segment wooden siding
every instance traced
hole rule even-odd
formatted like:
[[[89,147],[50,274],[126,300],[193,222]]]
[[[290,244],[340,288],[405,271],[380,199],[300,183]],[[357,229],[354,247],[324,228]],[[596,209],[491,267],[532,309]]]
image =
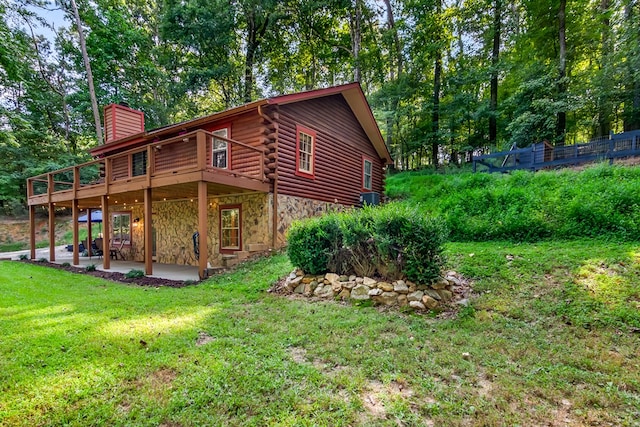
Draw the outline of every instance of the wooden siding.
[[[347,205],[359,205],[359,194],[362,193],[363,155],[373,162],[372,179],[372,192],[383,193],[383,163],[341,94],[328,97],[279,106],[278,184],[279,194],[296,196],[329,202],[336,202]],[[314,169],[315,179],[296,176],[296,124],[316,131]]]
[[[264,145],[261,133],[262,124],[261,123],[262,119],[254,109],[253,111],[243,114],[234,118],[230,121],[215,122],[207,126],[203,126],[203,129],[212,132],[223,127],[230,127],[230,135],[227,137],[253,147],[260,147]],[[238,172],[250,175],[256,175],[265,166],[260,164],[254,150],[249,149],[236,144],[232,144],[230,156],[229,169]],[[212,151],[210,140],[207,147],[207,165],[212,166]]]

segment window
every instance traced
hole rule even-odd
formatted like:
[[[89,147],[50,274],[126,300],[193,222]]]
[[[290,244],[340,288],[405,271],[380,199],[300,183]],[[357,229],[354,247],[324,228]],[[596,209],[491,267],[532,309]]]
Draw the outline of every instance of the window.
[[[147,152],[145,151],[132,154],[132,176],[138,176],[145,175],[147,171],[146,172],[147,166]]]
[[[214,136],[212,143],[212,166],[216,168],[227,169],[229,165],[229,145],[227,141],[220,139],[216,138],[217,135],[224,138],[229,138],[229,128],[222,128],[212,132]]]
[[[296,175],[302,176],[310,178],[314,178],[314,156],[316,133],[308,129],[306,129],[300,126],[297,126],[297,143],[296,160],[297,166]]]
[[[362,182],[362,186],[364,190],[372,190],[372,170],[373,162],[369,159],[363,157],[363,169]]]
[[[130,244],[131,234],[130,235],[131,227],[131,211],[125,212],[116,212],[112,214],[111,221],[111,246],[118,245],[123,241],[127,244]]]
[[[221,206],[220,211],[220,239],[221,251],[228,251],[241,250],[241,210],[240,206]]]

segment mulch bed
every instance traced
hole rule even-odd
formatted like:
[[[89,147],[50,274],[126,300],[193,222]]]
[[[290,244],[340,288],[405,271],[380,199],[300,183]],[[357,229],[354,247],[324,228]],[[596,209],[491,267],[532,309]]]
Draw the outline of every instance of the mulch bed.
[[[179,288],[200,283],[196,281],[179,281],[161,278],[145,276],[136,278],[127,278],[124,273],[101,271],[102,270],[88,271],[84,268],[69,266],[64,266],[60,264],[52,263],[46,261],[30,260],[21,260],[20,262],[49,267],[74,273],[88,275],[116,282],[132,284],[149,287],[168,287]]]

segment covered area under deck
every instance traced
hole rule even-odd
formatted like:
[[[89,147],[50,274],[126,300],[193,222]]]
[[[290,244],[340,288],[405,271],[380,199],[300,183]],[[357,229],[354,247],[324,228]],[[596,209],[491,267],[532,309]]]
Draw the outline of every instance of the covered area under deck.
[[[35,213],[38,206],[48,206],[49,220],[50,261],[55,262],[55,210],[59,207],[70,208],[72,212],[73,230],[73,245],[72,264],[80,265],[78,218],[83,210],[90,217],[92,211],[100,209],[104,212],[102,226],[107,234],[112,227],[110,213],[125,207],[135,206],[140,210],[143,221],[141,232],[145,275],[153,275],[154,211],[154,203],[187,200],[197,205],[197,231],[200,237],[198,241],[198,274],[201,279],[206,277],[209,254],[209,198],[230,195],[268,193],[271,187],[265,176],[265,157],[263,149],[198,130],[179,137],[157,142],[90,162],[28,179],[28,196],[31,226],[31,259],[35,258]],[[212,167],[215,144],[226,143],[231,154],[225,168]],[[103,241],[103,269],[110,269],[111,259],[109,255],[113,243],[106,235]],[[88,224],[88,241],[92,239],[89,219]]]

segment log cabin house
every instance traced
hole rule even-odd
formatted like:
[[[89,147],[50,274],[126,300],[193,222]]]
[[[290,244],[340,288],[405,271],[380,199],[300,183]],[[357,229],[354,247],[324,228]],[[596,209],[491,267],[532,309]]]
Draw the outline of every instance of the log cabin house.
[[[31,222],[31,259],[35,258],[35,209],[48,206],[51,262],[55,260],[54,241],[55,207],[71,207],[73,218],[73,263],[78,265],[78,218],[81,211],[103,210],[104,269],[110,269],[109,249],[117,246],[128,254],[128,259],[144,262],[146,274],[152,274],[154,263],[198,265],[200,278],[206,278],[209,266],[224,266],[256,252],[284,246],[286,228],[293,220],[319,214],[328,210],[361,205],[361,198],[374,200],[382,193],[385,165],[391,164],[391,158],[359,83],[345,85],[264,99],[203,117],[145,132],[143,113],[124,106],[112,104],[104,108],[105,143],[90,150],[93,161],[27,179],[28,199]]]

